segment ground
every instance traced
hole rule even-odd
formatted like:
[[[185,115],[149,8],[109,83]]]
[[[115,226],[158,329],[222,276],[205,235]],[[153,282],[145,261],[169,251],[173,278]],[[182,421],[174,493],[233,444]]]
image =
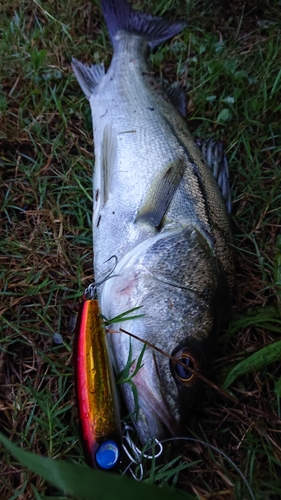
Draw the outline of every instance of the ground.
[[[72,370],[73,321],[84,289],[93,280],[91,222],[93,151],[90,109],[71,71],[70,62],[72,56],[89,63],[104,62],[108,66],[112,52],[98,1],[13,1],[3,0],[0,7],[0,96],[1,248],[0,427],[2,432],[22,448],[44,456],[82,463],[84,459],[79,441],[74,402]],[[159,49],[151,58],[154,72],[171,82],[180,81],[188,97],[187,116],[194,136],[222,139],[229,161],[233,205],[232,222],[235,243],[236,279],[230,326],[220,338],[209,376],[215,387],[206,386],[187,434],[209,443],[227,455],[248,480],[256,499],[278,500],[281,496],[280,476],[281,472],[280,404],[281,388],[280,356],[281,304],[280,161],[281,21],[280,2],[155,1],[134,4],[139,8],[174,19],[180,17],[188,19],[188,27],[173,40]],[[173,482],[194,498],[224,500],[250,498],[247,488],[237,472],[224,456],[202,444],[193,443],[164,457],[160,466],[181,453],[187,468],[177,477],[180,466],[177,461]],[[64,498],[47,482],[23,466],[3,447],[0,462],[0,499]],[[63,344],[55,344],[58,332],[62,336]],[[226,379],[234,367],[234,377]],[[249,357],[258,352],[258,358]]]

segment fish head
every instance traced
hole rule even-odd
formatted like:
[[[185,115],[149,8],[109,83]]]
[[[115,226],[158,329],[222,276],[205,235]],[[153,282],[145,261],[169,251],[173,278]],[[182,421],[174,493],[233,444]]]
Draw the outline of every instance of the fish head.
[[[146,443],[153,438],[162,439],[167,436],[176,436],[181,432],[193,411],[195,397],[200,395],[200,378],[195,373],[204,374],[214,341],[214,335],[220,327],[220,310],[223,310],[223,297],[226,293],[220,267],[209,246],[200,233],[192,228],[182,230],[160,235],[149,239],[130,252],[123,261],[119,262],[115,270],[115,277],[105,284],[102,294],[102,309],[107,317],[115,316],[133,307],[142,306],[142,317],[120,322],[116,327],[121,328],[122,333],[113,334],[111,338],[114,361],[117,372],[124,370],[126,382],[121,388],[128,410],[132,414],[138,434],[142,442]]]

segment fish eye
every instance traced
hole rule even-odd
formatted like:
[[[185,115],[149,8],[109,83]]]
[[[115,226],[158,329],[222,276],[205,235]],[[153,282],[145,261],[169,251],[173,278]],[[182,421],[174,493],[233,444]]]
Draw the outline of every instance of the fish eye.
[[[172,362],[171,367],[174,378],[178,381],[187,386],[192,386],[198,380],[195,374],[190,372],[188,369],[189,368],[196,371],[201,371],[201,366],[198,359],[193,350],[186,348],[181,349],[176,353],[174,355],[175,360]]]

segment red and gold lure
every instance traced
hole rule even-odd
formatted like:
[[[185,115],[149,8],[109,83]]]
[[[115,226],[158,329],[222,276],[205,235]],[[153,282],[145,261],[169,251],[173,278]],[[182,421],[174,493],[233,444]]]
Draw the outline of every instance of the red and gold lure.
[[[113,373],[108,353],[105,329],[100,313],[98,301],[92,297],[94,288],[92,284],[85,292],[84,299],[81,304],[77,322],[74,345],[75,381],[77,405],[83,444],[86,460],[90,466],[104,470],[111,470],[117,467],[121,461],[122,439],[118,404],[114,381]]]

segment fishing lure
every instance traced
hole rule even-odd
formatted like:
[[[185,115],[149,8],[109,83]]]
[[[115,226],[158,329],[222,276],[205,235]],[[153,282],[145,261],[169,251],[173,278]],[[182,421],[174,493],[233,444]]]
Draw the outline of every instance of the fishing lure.
[[[98,301],[94,297],[97,284],[88,287],[85,291],[78,315],[74,345],[75,380],[76,396],[82,439],[86,461],[92,467],[104,470],[112,470],[118,467],[121,461],[122,437],[117,396],[115,388],[113,372],[108,353],[105,329],[100,314]]]

